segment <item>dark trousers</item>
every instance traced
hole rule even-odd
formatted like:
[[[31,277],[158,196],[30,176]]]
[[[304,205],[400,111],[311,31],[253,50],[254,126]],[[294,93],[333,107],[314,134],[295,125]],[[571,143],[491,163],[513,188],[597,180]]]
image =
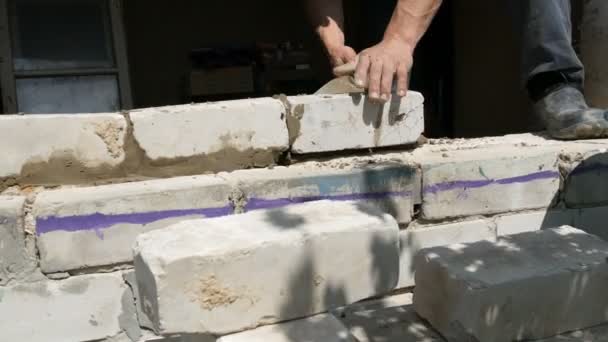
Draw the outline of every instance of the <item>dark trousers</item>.
[[[524,84],[532,77],[541,73],[556,71],[562,73],[569,81],[582,87],[584,80],[584,71],[582,63],[573,49],[572,42],[571,0],[506,0],[512,14],[516,33],[520,36],[522,44],[522,80]]]
[[[526,85],[531,78],[542,73],[555,71],[563,74],[569,81],[582,87],[584,76],[583,66],[572,46],[571,0],[500,0],[509,7],[505,11],[513,18],[514,30],[519,37],[522,45],[521,50],[522,57],[521,76],[522,84]],[[373,45],[380,40],[396,4],[396,0],[364,0],[363,11],[363,17],[364,25],[367,29],[362,39],[364,44]]]

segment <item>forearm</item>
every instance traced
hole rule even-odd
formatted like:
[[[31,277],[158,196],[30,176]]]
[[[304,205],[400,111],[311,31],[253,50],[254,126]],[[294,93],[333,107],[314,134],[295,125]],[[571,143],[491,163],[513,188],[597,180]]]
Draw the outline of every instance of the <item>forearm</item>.
[[[342,0],[307,0],[308,11],[311,22],[320,38],[326,45],[334,43],[344,43],[343,23],[344,24],[343,4]]]
[[[391,41],[395,40],[407,45],[413,51],[419,41],[429,27],[443,0],[399,0],[392,17],[384,35],[384,40]]]

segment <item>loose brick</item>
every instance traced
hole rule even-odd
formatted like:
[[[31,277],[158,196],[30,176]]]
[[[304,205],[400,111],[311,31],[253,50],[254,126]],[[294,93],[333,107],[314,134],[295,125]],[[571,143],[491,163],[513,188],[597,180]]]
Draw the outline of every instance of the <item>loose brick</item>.
[[[575,218],[575,222],[574,226],[586,232],[597,236],[607,241],[608,241],[608,207],[604,206],[605,207],[585,208],[577,210],[577,215]]]
[[[384,105],[373,103],[364,96],[358,95],[314,95],[289,97],[288,101],[290,109],[288,120],[289,133],[292,141],[292,152],[299,154],[313,153],[411,144],[415,143],[424,129],[423,108],[424,99],[420,93],[409,91],[407,97],[403,98],[394,97],[390,102]]]
[[[466,243],[489,239],[490,240],[497,238],[494,226],[489,220],[471,220],[452,223],[420,226],[416,226],[400,231],[400,267],[398,288],[403,288],[410,287],[415,285],[415,266],[414,259],[418,252],[425,248],[449,245],[456,243]]]
[[[577,211],[573,210],[542,210],[539,211],[516,213],[498,216],[494,221],[495,221],[498,236],[516,234],[544,229],[561,227],[566,225],[571,226],[576,226],[575,219],[577,215]]]
[[[562,169],[567,170],[565,178],[563,191],[566,204],[570,207],[583,207],[596,206],[608,202],[608,182],[606,182],[608,175],[608,153],[606,148],[600,148],[594,147],[594,149],[585,151],[584,148],[588,145],[576,145],[569,148],[562,158],[567,160],[562,162]]]
[[[21,178],[25,180],[52,183],[71,183],[92,175],[105,176],[112,173],[125,160],[124,143],[127,132],[127,123],[124,117],[118,114],[83,114],[79,115],[44,115],[22,116],[0,116],[0,144],[3,150],[3,156],[0,160],[0,178],[9,177]]]
[[[594,236],[570,227],[558,228],[501,237],[494,243],[488,241],[427,249],[419,253],[416,259],[416,287],[414,291],[414,303],[416,311],[449,340],[459,340],[472,336],[481,341],[508,341],[546,338],[564,332],[586,328],[607,322],[608,300],[605,291],[608,285],[608,243]]]
[[[218,339],[218,342],[283,342],[306,341],[341,342],[358,342],[340,321],[330,314],[324,314],[316,316],[276,325],[262,327],[252,330],[225,336]]]
[[[162,161],[173,160],[177,162],[184,158],[189,158],[190,163],[195,156],[203,158],[200,167],[212,170],[222,170],[243,168],[247,166],[262,166],[272,164],[280,152],[288,149],[288,134],[285,120],[286,110],[280,101],[268,98],[253,99],[146,109],[131,112],[130,116],[134,127],[134,136],[140,147],[144,150],[146,157],[154,161]]]
[[[84,341],[99,340],[117,335],[121,332],[119,318],[123,312],[122,297],[128,290],[120,275],[113,274],[80,276],[60,281],[46,281],[38,283],[21,284],[0,289],[0,328],[3,340],[10,341],[46,342],[55,341]]]
[[[239,171],[223,176],[242,191],[245,197],[241,210],[247,211],[274,208],[300,203],[320,200],[343,201],[363,201],[394,216],[399,223],[410,223],[412,214],[414,202],[419,180],[416,168],[408,165],[393,163],[343,169],[324,167],[276,167],[270,170],[251,170]]]
[[[0,285],[5,285],[10,281],[20,277],[35,267],[36,263],[35,257],[28,252],[25,241],[25,234],[23,224],[23,212],[25,201],[25,197],[13,196],[0,196]]]
[[[443,154],[414,153],[414,157],[421,163],[423,183],[422,214],[424,218],[436,220],[452,217],[463,217],[475,215],[483,215],[529,209],[547,208],[557,199],[560,180],[557,161],[559,152],[557,148],[550,147],[515,148],[508,146],[497,146],[486,148],[452,151]]]
[[[221,216],[231,214],[233,210],[229,202],[230,186],[220,178],[212,176],[193,176],[168,179],[81,188],[62,189],[42,192],[38,195],[34,209],[40,254],[42,271],[46,273],[59,272],[90,267],[132,262],[132,246],[137,235],[143,232],[163,228],[185,219]]]
[[[152,320],[158,334],[201,333],[222,335],[286,320],[308,316],[389,291],[398,283],[398,225],[392,217],[358,203],[320,201],[271,210],[263,210],[221,218],[186,221],[165,229],[142,234],[138,237],[135,247],[135,266],[140,295],[144,310]]]

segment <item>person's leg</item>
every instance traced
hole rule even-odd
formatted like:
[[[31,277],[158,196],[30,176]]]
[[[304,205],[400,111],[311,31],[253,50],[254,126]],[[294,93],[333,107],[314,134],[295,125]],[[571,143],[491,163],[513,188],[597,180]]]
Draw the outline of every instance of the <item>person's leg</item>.
[[[608,111],[588,108],[582,93],[584,78],[584,69],[572,46],[571,0],[538,0],[508,1],[522,46],[522,81],[535,105],[535,110],[544,121],[551,136],[560,139],[581,139],[608,136]]]
[[[539,95],[534,83],[543,83],[542,77],[550,78],[549,73],[555,77],[564,78],[569,82],[582,88],[584,77],[583,66],[572,46],[572,36],[571,7],[570,0],[536,0],[514,1],[507,0],[511,8],[515,26],[522,44],[521,71],[522,83],[533,93],[529,94],[534,98]]]

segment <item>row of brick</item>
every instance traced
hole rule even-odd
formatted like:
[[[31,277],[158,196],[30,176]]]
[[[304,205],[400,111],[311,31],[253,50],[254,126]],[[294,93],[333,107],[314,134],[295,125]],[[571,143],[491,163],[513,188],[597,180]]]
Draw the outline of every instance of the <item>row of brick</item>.
[[[554,143],[524,147],[512,145],[510,142],[472,149],[446,145],[429,145],[412,153],[397,153],[366,158],[344,158],[321,163],[306,163],[289,167],[237,171],[215,175],[195,176],[79,188],[68,188],[44,191],[37,195],[31,214],[34,222],[43,273],[51,273],[132,262],[131,247],[137,235],[190,218],[213,217],[254,210],[278,207],[319,200],[346,201],[359,200],[371,203],[395,216],[402,226],[411,222],[415,205],[420,204],[420,220],[434,223],[533,210],[545,210],[555,204],[571,209],[578,223],[594,228],[601,219],[602,211],[589,208],[605,206],[608,201],[605,157],[599,141],[595,144],[571,143],[566,145]],[[15,264],[11,268],[18,270],[24,257],[21,235],[3,233],[3,240],[19,240],[14,243],[7,243],[2,251],[4,264]],[[24,199],[1,196],[10,208],[9,222],[22,223]]]
[[[274,165],[283,151],[303,154],[410,144],[415,143],[423,130],[423,98],[419,93],[411,92],[407,97],[383,106],[370,103],[365,97],[344,95],[326,96],[298,96],[281,99],[263,98],[135,110],[125,115],[109,114],[12,116],[0,116],[0,144],[3,148],[4,156],[0,161],[0,192],[3,183],[35,184],[71,184],[103,178],[118,178],[135,175],[146,176],[177,176]]]

